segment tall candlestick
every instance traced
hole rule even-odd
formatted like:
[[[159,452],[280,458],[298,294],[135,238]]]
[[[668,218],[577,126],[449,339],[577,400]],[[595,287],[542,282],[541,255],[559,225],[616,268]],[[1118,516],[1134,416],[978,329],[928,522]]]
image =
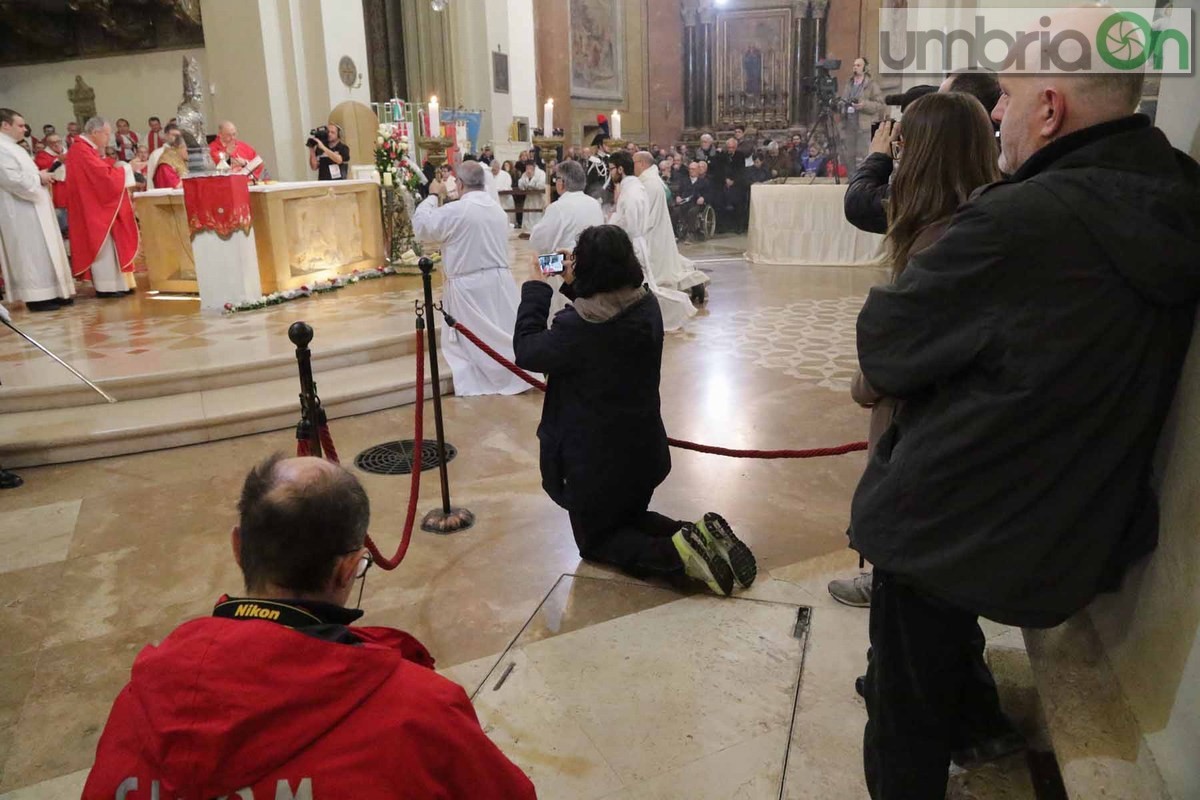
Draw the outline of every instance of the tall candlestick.
[[[621,120],[619,110],[614,110],[611,117],[611,127],[610,134],[612,139],[621,139]]]
[[[553,136],[553,117],[554,103],[552,98],[546,101],[543,110],[543,135],[547,137]]]
[[[432,96],[428,106],[428,115],[429,131],[428,135],[431,137],[440,137],[442,132],[441,129],[439,104],[436,96]]]

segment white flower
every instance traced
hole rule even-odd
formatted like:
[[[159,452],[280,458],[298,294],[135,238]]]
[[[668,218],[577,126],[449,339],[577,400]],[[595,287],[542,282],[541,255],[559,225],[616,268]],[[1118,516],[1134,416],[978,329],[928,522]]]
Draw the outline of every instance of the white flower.
[[[376,139],[376,145],[378,146],[382,146],[384,142],[384,137],[379,135]]]

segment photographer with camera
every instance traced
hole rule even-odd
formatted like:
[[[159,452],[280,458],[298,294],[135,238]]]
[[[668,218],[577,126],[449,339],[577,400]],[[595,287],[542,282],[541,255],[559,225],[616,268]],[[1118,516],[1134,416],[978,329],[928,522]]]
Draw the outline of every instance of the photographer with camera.
[[[890,191],[890,180],[893,170],[894,144],[900,137],[900,125],[889,120],[881,122],[871,141],[870,153],[854,173],[844,199],[844,212],[847,220],[856,227],[867,232],[884,234],[888,228],[884,202]],[[888,105],[899,105],[902,115],[911,103],[931,92],[960,92],[972,95],[990,112],[996,106],[1001,94],[999,82],[995,74],[986,70],[965,70],[950,74],[940,86],[916,86],[899,95],[890,95],[885,98]]]
[[[548,387],[538,430],[542,484],[549,497],[569,512],[570,524],[582,559],[616,566],[630,575],[701,581],[716,595],[730,596],[735,582],[747,588],[757,575],[754,556],[718,514],[710,513],[694,524],[649,511],[653,493],[671,471],[671,460],[661,412],[659,388],[664,337],[663,316],[654,292],[645,286],[643,269],[628,234],[615,224],[589,227],[580,234],[573,253],[560,251],[566,262],[559,261],[565,292],[575,303],[556,315],[550,328],[546,323],[553,292],[537,256],[530,276],[524,285],[512,341],[518,366],[548,375]],[[627,153],[612,156],[618,174],[630,165]]]
[[[348,146],[340,139],[341,131],[340,126],[332,123],[312,130],[306,144],[310,152],[309,159],[310,169],[318,171],[318,180],[344,180],[348,177],[350,154]]]

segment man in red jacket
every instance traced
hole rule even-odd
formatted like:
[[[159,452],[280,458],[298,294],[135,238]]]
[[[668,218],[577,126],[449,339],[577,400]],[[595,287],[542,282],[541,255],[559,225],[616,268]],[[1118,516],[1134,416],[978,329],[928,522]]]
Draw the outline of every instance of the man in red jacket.
[[[370,562],[364,547],[370,505],[361,484],[343,468],[315,458],[282,459],[275,455],[251,471],[244,484],[233,541],[234,556],[244,575],[248,598],[222,598],[211,617],[190,621],[137,656],[129,683],[115,701],[82,796],[86,798],[200,800],[228,796],[264,798],[461,798],[507,800],[536,798],[531,781],[484,735],[464,690],[433,672],[433,660],[419,641],[395,629],[351,626],[363,612],[345,607],[354,584]]]

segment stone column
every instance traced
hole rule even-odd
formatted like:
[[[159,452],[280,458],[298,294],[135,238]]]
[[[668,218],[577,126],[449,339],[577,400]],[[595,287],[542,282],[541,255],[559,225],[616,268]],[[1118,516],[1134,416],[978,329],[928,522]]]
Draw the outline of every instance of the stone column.
[[[698,82],[697,49],[697,27],[698,19],[695,9],[685,9],[681,11],[684,23],[683,84],[684,88],[685,114],[684,124],[689,129],[697,127],[698,122],[697,104],[698,94],[697,88]]]
[[[697,123],[698,127],[711,127],[714,123],[714,101],[715,83],[714,78],[716,38],[715,34],[716,24],[716,12],[710,8],[699,9],[699,40],[700,81],[698,85],[700,90],[700,101],[698,105],[701,111],[701,116]]]

